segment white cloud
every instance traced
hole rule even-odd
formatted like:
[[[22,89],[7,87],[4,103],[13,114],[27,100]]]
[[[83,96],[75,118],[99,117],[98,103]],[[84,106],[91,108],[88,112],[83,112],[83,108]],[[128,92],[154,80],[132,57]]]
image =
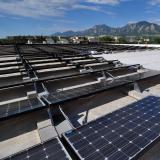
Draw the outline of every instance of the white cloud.
[[[56,0],[12,0],[8,1],[2,0],[0,2],[0,11],[1,13],[5,13],[15,15],[28,17],[32,17],[49,16],[60,16],[64,14],[67,9],[71,7],[71,6],[75,4],[75,0],[62,0],[64,1]]]
[[[112,6],[120,4],[121,2],[125,2],[130,1],[132,0],[86,0],[86,2],[97,4],[101,4],[112,5]]]
[[[74,5],[72,8],[75,9],[81,9],[88,10],[99,11],[101,9],[97,6],[90,6],[79,4]]]
[[[149,3],[154,6],[156,5],[160,5],[160,0],[150,0],[150,2]]]
[[[148,21],[152,23],[155,23],[160,25],[160,18],[158,18],[152,17],[154,18],[150,18]]]
[[[76,5],[75,5],[71,8],[76,9],[90,10],[99,12],[109,15],[114,15],[114,13],[109,11],[104,10],[99,6],[90,6],[78,4]]]
[[[105,4],[112,5],[116,5],[120,3],[120,0],[86,0],[86,2],[88,2],[98,4]]]
[[[107,11],[103,11],[102,7],[104,7],[100,4],[113,5],[115,5],[120,3],[122,1],[127,1],[125,0],[0,0],[0,14],[8,14],[14,16],[33,17],[52,16],[52,17],[63,16],[67,11],[75,9],[79,9],[96,11],[101,12],[108,14],[111,13]]]

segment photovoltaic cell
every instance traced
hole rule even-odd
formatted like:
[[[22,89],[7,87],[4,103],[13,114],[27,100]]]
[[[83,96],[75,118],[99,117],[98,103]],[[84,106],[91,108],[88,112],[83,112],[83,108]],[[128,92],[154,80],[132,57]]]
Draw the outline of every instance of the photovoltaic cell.
[[[28,99],[20,101],[7,104],[3,105],[0,105],[0,119],[6,118],[11,116],[19,114],[25,112],[38,109],[39,108],[41,108],[45,106],[38,98],[32,98]]]
[[[98,119],[78,128],[78,129],[65,133],[64,137],[74,150],[81,159],[92,160],[129,160],[134,158],[148,146],[160,137],[160,98],[158,97],[151,96],[132,104],[128,105],[128,106],[111,113]]]
[[[58,138],[55,138],[51,140],[36,146],[32,148],[26,150],[22,152],[15,155],[11,156],[5,159],[8,160],[69,160],[71,159],[67,152],[61,143]]]

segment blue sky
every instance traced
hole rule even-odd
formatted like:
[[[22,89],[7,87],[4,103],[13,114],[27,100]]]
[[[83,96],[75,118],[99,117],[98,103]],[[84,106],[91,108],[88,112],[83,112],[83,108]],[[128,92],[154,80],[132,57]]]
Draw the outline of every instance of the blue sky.
[[[106,24],[110,26],[117,27],[122,26],[128,23],[131,23],[143,20],[158,23],[160,24],[160,0],[0,0],[0,37],[3,37],[11,35],[47,35],[51,34],[55,32],[71,30],[81,30],[86,29],[94,25],[99,24]]]

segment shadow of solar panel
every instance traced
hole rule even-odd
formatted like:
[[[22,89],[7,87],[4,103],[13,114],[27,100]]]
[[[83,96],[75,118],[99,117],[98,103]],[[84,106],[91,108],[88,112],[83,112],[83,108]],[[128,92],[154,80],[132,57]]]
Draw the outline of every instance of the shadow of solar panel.
[[[5,160],[46,160],[67,160],[71,159],[67,152],[63,146],[58,138],[56,138],[51,140],[36,146],[32,148],[30,148],[22,152],[12,156],[9,157]]]
[[[129,160],[134,158],[147,147],[154,142],[160,137],[160,98],[158,97],[150,96],[144,99],[129,105],[128,106],[111,113],[98,119],[76,129],[66,133],[63,135],[72,148],[77,154],[81,159],[92,160],[92,159],[97,160],[105,159],[110,160]]]
[[[20,101],[7,104],[4,105],[0,105],[0,119],[6,118],[12,116],[22,113],[29,111],[35,110],[46,106],[37,98],[30,98],[32,99],[28,99]]]

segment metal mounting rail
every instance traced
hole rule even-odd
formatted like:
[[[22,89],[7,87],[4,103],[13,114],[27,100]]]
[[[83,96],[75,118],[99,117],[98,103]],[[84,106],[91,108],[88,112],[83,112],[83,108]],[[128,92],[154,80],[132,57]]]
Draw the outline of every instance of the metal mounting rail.
[[[48,77],[40,78],[36,81],[42,81],[55,80],[59,80],[67,78],[71,78],[77,76],[90,74],[95,73],[102,72],[106,72],[104,71],[108,72],[120,69],[123,69],[133,67],[140,67],[140,65],[138,64],[134,65],[129,65],[125,66],[117,67],[110,69],[112,68],[108,69],[102,69],[94,71],[95,70],[91,71],[90,71],[82,73],[78,73],[70,75],[60,77],[54,78],[56,77]]]
[[[15,49],[17,53],[20,57],[23,64],[25,68],[27,73],[28,73],[28,75],[31,79],[34,78],[32,79],[37,78],[37,76],[35,72],[33,67],[31,66],[29,62],[20,51],[19,46],[17,45],[15,45]]]

